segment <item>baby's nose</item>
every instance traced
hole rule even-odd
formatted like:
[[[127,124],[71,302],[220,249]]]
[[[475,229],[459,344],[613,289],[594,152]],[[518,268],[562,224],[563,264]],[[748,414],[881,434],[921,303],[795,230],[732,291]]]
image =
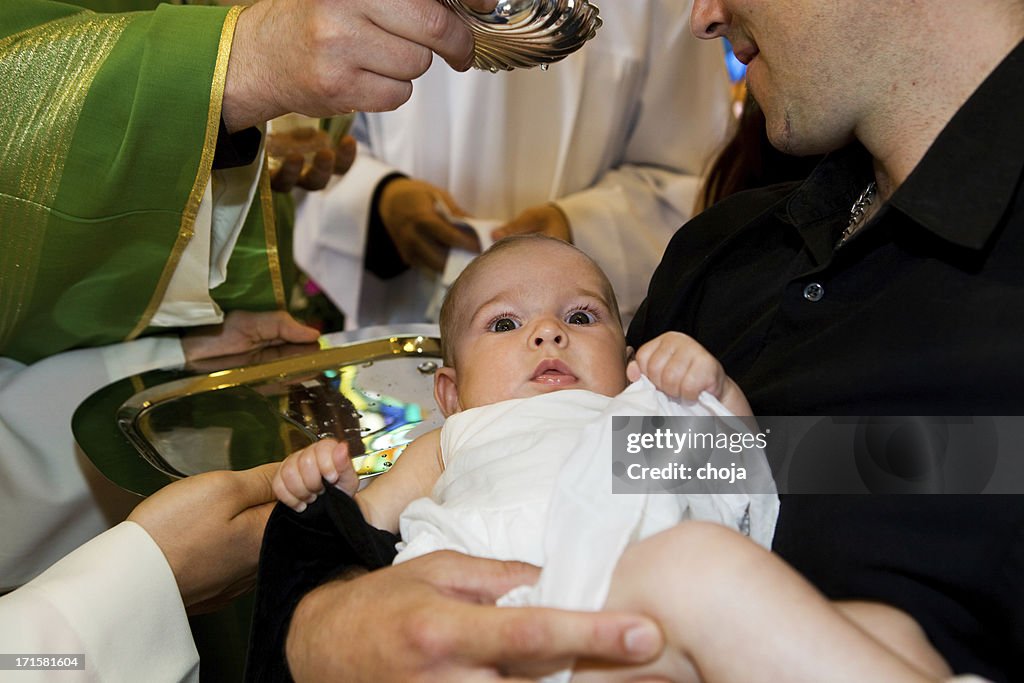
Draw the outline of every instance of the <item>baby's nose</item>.
[[[535,337],[534,342],[535,345],[538,346],[542,345],[546,340],[549,340],[556,344],[561,344],[563,339],[563,335],[559,334],[554,334],[550,335],[539,335]]]
[[[566,333],[556,325],[552,324],[545,324],[538,327],[533,336],[533,344],[538,348],[546,342],[552,343],[558,346],[564,345],[567,339]]]

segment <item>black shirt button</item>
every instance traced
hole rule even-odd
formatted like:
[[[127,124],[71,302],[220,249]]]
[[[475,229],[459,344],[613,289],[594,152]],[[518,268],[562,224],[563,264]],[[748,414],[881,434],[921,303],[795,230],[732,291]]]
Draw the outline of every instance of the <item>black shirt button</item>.
[[[809,283],[803,290],[803,296],[807,301],[814,302],[820,301],[824,295],[824,287],[819,283]]]

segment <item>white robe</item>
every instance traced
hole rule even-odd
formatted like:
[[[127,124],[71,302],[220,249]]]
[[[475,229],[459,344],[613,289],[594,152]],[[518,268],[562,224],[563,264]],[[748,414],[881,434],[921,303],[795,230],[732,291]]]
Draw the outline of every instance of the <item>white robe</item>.
[[[127,521],[87,543],[23,587],[0,598],[0,640],[4,654],[34,655],[84,655],[84,670],[59,671],[21,671],[6,674],[15,681],[198,681],[199,661],[175,579],[159,547],[140,526]]]
[[[648,281],[670,237],[689,218],[706,163],[725,138],[731,117],[730,88],[721,44],[696,39],[689,31],[689,0],[617,0],[599,3],[603,26],[582,49],[548,69],[455,73],[439,60],[414,85],[412,99],[394,112],[360,115],[354,130],[363,139],[353,168],[324,191],[304,196],[297,209],[295,260],[346,314],[348,327],[425,321],[436,279],[414,270],[384,282],[362,268],[371,198],[381,178],[396,171],[446,189],[471,216],[505,222],[527,208],[553,201],[569,216],[574,242],[607,272],[627,321],[645,296]]]
[[[0,591],[17,587],[81,544],[122,520],[139,499],[106,480],[76,445],[71,428],[72,415],[83,400],[110,383],[151,370],[179,366],[184,360],[179,337],[151,337],[104,347],[67,351],[28,365],[0,356],[0,579]],[[260,153],[252,165],[215,172],[200,205],[193,238],[185,250],[154,319],[154,325],[171,327],[213,324],[223,321],[223,312],[210,296],[210,290],[225,281],[227,262],[255,194],[263,157]]]

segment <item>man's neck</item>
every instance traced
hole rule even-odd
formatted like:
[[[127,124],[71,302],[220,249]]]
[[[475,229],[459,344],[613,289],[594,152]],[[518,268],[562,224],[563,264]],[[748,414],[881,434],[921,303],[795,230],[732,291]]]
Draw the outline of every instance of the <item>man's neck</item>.
[[[905,66],[896,81],[879,83],[879,97],[856,131],[857,137],[874,157],[879,199],[888,199],[909,175],[950,120],[984,80],[1024,38],[1024,6],[1017,2],[1017,16],[1007,16],[1005,5],[994,1],[968,11],[954,9],[959,3],[930,3],[919,39],[907,41],[901,59]]]

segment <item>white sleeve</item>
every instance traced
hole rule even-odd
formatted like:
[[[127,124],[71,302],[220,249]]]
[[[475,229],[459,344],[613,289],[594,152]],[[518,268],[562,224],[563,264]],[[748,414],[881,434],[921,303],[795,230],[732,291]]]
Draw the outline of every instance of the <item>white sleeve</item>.
[[[5,654],[84,654],[84,671],[62,672],[56,680],[198,681],[199,660],[177,585],[161,550],[140,526],[126,521],[72,552],[30,583],[0,599],[0,643]],[[55,680],[54,671],[21,671],[13,677],[19,682]]]
[[[223,319],[223,313],[209,292],[226,280],[228,262],[257,193],[264,157],[262,145],[253,162],[246,166],[212,171],[201,201],[193,227],[194,234],[184,250],[162,300],[151,322],[152,326],[163,327],[191,326],[220,323]]]
[[[102,347],[69,351],[49,357],[28,366],[8,358],[0,358],[0,519],[4,522],[0,538],[0,591],[21,585],[79,545],[112,526],[108,517],[115,503],[125,508],[136,499],[102,477],[83,456],[77,454],[70,421],[79,404],[94,392],[115,381],[134,374],[179,364],[185,360],[178,337],[148,337],[134,341]]]
[[[671,236],[690,217],[706,165],[725,140],[731,118],[730,86],[721,45],[717,42],[697,40],[689,31],[689,12],[679,3],[656,3],[652,18],[648,71],[640,95],[639,109],[620,163],[600,177],[591,187],[558,199],[555,203],[565,212],[573,229],[573,241],[597,262],[608,275],[624,313],[631,316],[645,296],[648,282]]]

